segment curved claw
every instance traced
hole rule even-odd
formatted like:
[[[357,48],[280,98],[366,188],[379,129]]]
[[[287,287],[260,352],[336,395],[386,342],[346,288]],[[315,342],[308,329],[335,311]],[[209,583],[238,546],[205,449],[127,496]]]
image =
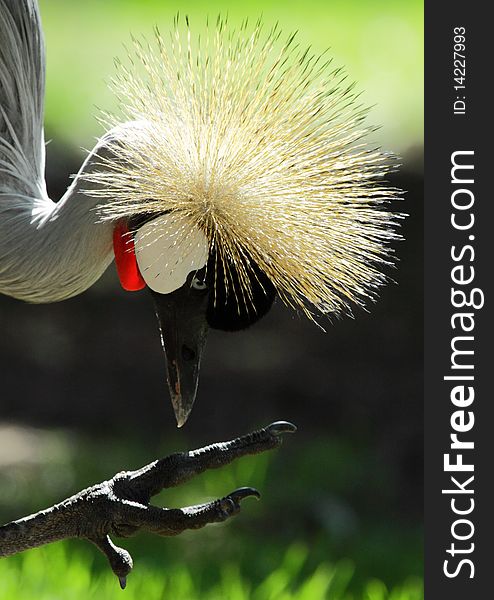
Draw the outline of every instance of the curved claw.
[[[226,519],[236,514],[240,511],[241,501],[249,496],[253,496],[260,499],[260,493],[255,488],[247,487],[242,488],[239,488],[226,496],[223,499],[219,500],[217,504],[221,512],[221,520]]]
[[[129,552],[123,548],[116,546],[107,534],[103,537],[87,538],[94,544],[106,555],[113,573],[117,576],[121,588],[124,589],[126,585],[126,579],[133,567],[133,561]]]
[[[277,436],[281,435],[285,433],[294,433],[297,431],[297,427],[293,424],[287,421],[277,421],[267,426],[266,429],[273,435]]]
[[[229,498],[238,505],[244,499],[250,496],[255,496],[258,500],[261,496],[258,490],[254,488],[250,487],[243,487],[239,488],[228,495],[227,498]]]

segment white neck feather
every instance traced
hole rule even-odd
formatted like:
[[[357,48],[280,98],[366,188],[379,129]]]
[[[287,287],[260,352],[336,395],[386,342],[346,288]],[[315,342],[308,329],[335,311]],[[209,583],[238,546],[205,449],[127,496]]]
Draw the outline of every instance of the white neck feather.
[[[93,169],[96,156],[105,146],[106,135],[85,162],[73,183],[59,202],[55,203],[48,198],[44,178],[45,152],[43,130],[43,119],[45,76],[45,60],[43,36],[37,0],[0,0],[0,292],[24,300],[35,302],[51,302],[65,299],[80,293],[92,285],[101,275],[112,260],[112,223],[99,223],[94,207],[98,201],[81,193],[80,174]]]
[[[102,146],[101,142],[89,156],[71,185],[58,203],[52,202],[43,190],[44,186],[38,186],[39,192],[36,198],[4,190],[0,195],[0,292],[25,301],[40,303],[60,301],[76,295],[86,290],[101,276],[113,259],[112,239],[113,227],[112,222],[101,222],[94,208],[99,201],[81,192],[80,175],[93,167],[97,152]],[[89,187],[84,182],[83,187]]]

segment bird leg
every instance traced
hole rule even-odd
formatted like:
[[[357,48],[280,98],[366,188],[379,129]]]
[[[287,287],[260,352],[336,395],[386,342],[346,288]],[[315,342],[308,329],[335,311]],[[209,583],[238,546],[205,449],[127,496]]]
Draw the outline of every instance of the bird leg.
[[[125,587],[127,576],[133,565],[132,558],[126,550],[115,545],[110,538],[110,534],[120,537],[128,537],[142,530],[165,536],[176,535],[187,529],[198,529],[210,523],[221,522],[238,513],[241,501],[248,496],[261,496],[254,488],[240,488],[220,499],[195,506],[171,509],[155,507],[149,504],[151,498],[165,488],[180,485],[203,471],[225,465],[240,457],[259,453],[277,447],[281,442],[282,434],[296,431],[295,425],[285,422],[276,422],[262,429],[231,441],[218,443],[193,451],[173,454],[163,459],[155,461],[138,470],[118,473],[111,479],[88,488],[50,508],[0,527],[0,557],[12,555],[24,550],[67,538],[84,538],[95,544],[106,556],[113,571],[119,579],[121,587]]]

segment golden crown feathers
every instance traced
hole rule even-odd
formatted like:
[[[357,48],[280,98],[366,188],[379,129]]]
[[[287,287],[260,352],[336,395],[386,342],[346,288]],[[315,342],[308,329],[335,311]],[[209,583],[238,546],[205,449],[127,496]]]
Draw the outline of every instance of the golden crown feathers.
[[[117,61],[117,74],[110,84],[118,98],[122,116],[105,115],[105,124],[110,130],[125,121],[136,125],[124,127],[109,145],[111,152],[99,161],[98,169],[84,177],[91,182],[91,194],[104,198],[98,209],[101,218],[114,220],[140,215],[179,215],[180,239],[185,240],[200,228],[225,272],[237,276],[245,299],[249,297],[249,265],[253,262],[266,274],[285,303],[308,314],[350,312],[352,303],[363,305],[387,279],[380,270],[392,261],[391,242],[399,237],[395,230],[401,215],[390,210],[389,203],[401,194],[384,180],[397,163],[392,156],[370,146],[365,139],[374,129],[363,124],[367,113],[342,69],[332,67],[332,61],[299,47],[294,34],[285,39],[277,26],[266,32],[260,21],[233,29],[224,18],[207,25],[205,35],[193,37],[188,23],[177,18],[169,38],[164,38],[157,30],[153,42],[135,39],[126,64]]]

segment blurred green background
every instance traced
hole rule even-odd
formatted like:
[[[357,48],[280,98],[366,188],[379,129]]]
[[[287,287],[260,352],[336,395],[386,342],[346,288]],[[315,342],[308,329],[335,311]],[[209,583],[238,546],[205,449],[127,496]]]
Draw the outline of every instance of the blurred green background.
[[[113,58],[122,55],[131,33],[151,35],[154,24],[166,31],[178,11],[197,23],[220,12],[235,20],[262,15],[267,26],[277,21],[285,31],[299,30],[299,40],[320,52],[330,47],[336,64],[345,66],[351,80],[357,80],[365,103],[373,106],[369,122],[382,125],[374,140],[402,157],[403,166],[391,181],[407,191],[401,209],[409,214],[403,226],[405,241],[397,245],[398,267],[389,273],[396,283],[389,285],[369,311],[330,325],[326,334],[280,305],[251,330],[235,335],[211,333],[203,365],[197,404],[185,429],[176,430],[166,388],[164,364],[150,299],[146,295],[121,292],[112,267],[95,287],[79,297],[54,306],[28,306],[5,297],[0,298],[0,359],[2,363],[0,411],[0,521],[8,521],[47,506],[122,469],[136,468],[163,454],[229,438],[281,418],[295,421],[300,431],[271,455],[245,459],[221,471],[206,473],[183,488],[162,494],[156,501],[167,506],[188,505],[221,496],[241,485],[256,485],[263,495],[260,503],[245,501],[241,515],[226,524],[184,534],[176,539],[157,539],[143,535],[121,543],[134,554],[135,568],[123,593],[96,550],[82,542],[60,543],[0,561],[0,599],[110,599],[114,597],[185,600],[322,600],[419,600],[422,595],[422,274],[423,2],[387,0],[226,2],[167,2],[156,0],[41,0],[48,55],[46,124],[48,188],[54,200],[62,195],[83,154],[102,131],[93,116],[113,105],[105,81],[114,73]]]
[[[423,97],[423,19],[422,2],[417,0],[307,0],[303,2],[275,0],[230,3],[222,0],[198,0],[171,2],[160,0],[88,0],[81,2],[70,0],[40,0],[48,44],[47,105],[47,127],[54,139],[66,141],[77,146],[89,146],[100,130],[93,117],[97,112],[94,107],[110,108],[113,99],[105,83],[114,71],[113,61],[116,56],[125,57],[124,45],[130,41],[130,34],[152,36],[152,29],[155,24],[163,31],[168,30],[176,13],[189,15],[194,28],[202,26],[206,16],[228,15],[232,22],[239,22],[247,16],[254,19],[262,15],[267,26],[278,22],[286,33],[298,31],[300,43],[320,52],[330,49],[336,65],[344,65],[351,79],[357,81],[365,104],[374,105],[372,123],[384,125],[377,138],[401,155],[422,144]]]

